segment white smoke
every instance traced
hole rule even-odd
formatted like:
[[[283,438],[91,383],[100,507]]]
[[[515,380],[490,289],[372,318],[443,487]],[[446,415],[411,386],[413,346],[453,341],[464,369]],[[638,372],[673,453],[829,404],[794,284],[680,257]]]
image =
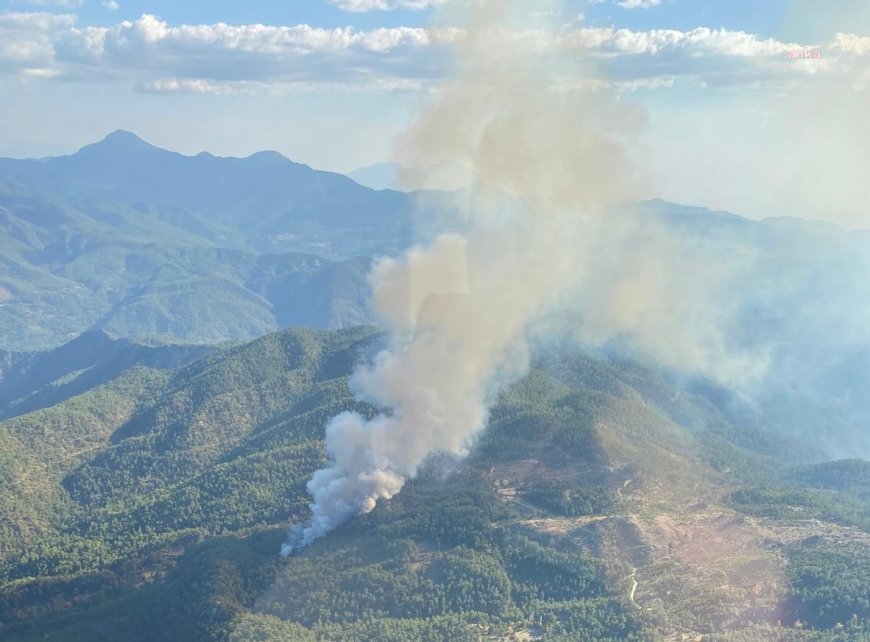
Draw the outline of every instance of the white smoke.
[[[389,347],[353,376],[351,386],[359,397],[387,410],[371,420],[350,412],[332,419],[326,429],[326,447],[333,465],[316,473],[307,486],[313,498],[311,522],[295,527],[283,549],[284,555],[305,546],[353,516],[373,510],[378,500],[392,498],[434,450],[464,455],[474,436],[487,424],[488,402],[499,388],[521,377],[529,367],[525,332],[530,323],[558,302],[558,295],[583,275],[583,221],[608,203],[626,196],[629,168],[619,135],[631,135],[638,122],[635,114],[597,96],[560,90],[560,82],[548,70],[554,61],[515,46],[508,9],[502,0],[475,2],[467,37],[457,45],[457,78],[443,87],[401,144],[401,153],[408,164],[457,163],[473,168],[478,189],[469,197],[466,232],[440,235],[429,247],[417,247],[400,259],[383,259],[372,271],[374,306],[390,336]]]
[[[822,372],[840,372],[842,358],[866,353],[866,307],[853,314],[864,285],[837,289],[830,280],[845,273],[862,278],[861,239],[856,237],[827,245],[826,256],[841,256],[847,271],[818,272],[804,261],[820,238],[792,226],[787,237],[775,236],[776,223],[764,224],[750,233],[743,220],[728,215],[671,219],[635,213],[613,216],[615,202],[636,197],[643,183],[638,164],[641,115],[587,79],[588,63],[559,54],[558,46],[539,46],[542,41],[559,42],[538,28],[531,37],[513,26],[510,1],[474,1],[470,26],[456,42],[456,70],[399,145],[402,164],[416,168],[456,164],[473,169],[476,187],[468,193],[462,225],[447,216],[441,229],[462,229],[443,234],[399,259],[380,260],[371,275],[375,308],[389,334],[389,347],[354,375],[351,384],[357,396],[385,410],[371,420],[350,412],[337,416],[327,426],[325,445],[333,465],[316,473],[307,486],[313,498],[311,522],[294,528],[282,552],[286,554],[305,546],[353,516],[373,510],[379,500],[392,498],[435,450],[463,455],[487,422],[488,406],[500,389],[521,377],[528,369],[529,338],[569,335],[584,346],[614,343],[635,356],[680,372],[707,377],[759,402],[794,384],[795,394],[809,398],[821,387],[812,377],[806,383],[787,373],[808,370],[795,364],[823,364]],[[859,364],[852,367],[858,382],[866,381],[867,369]],[[840,385],[845,401],[860,385]],[[822,360],[817,356],[820,333],[826,335]],[[857,417],[870,416],[870,406],[863,404]],[[831,302],[819,293],[838,290]],[[851,336],[843,349],[829,351]]]

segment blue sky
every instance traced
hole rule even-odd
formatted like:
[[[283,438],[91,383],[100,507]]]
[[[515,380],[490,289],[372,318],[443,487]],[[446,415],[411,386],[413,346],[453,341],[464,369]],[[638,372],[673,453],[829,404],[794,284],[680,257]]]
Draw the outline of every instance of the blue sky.
[[[832,7],[825,3],[802,0],[663,0],[656,6],[645,9],[626,9],[611,1],[591,2],[573,0],[563,3],[562,12],[567,16],[585,13],[590,24],[616,25],[633,29],[674,29],[687,30],[700,26],[746,31],[768,37],[807,39],[830,37],[840,30],[867,29],[870,12],[863,0],[840,0]],[[28,2],[24,0],[0,0],[0,10],[21,12],[38,10],[59,13],[74,11],[84,24],[110,25],[120,20],[134,20],[144,13],[158,15],[173,24],[193,24],[223,22],[234,24],[292,24],[305,23],[325,27],[353,26],[364,29],[388,26],[426,26],[436,11],[432,7],[420,10],[398,8],[386,11],[344,11],[328,0],[248,0],[241,2],[230,0],[185,0],[181,2],[170,0],[118,0],[118,9],[110,10],[100,0]]]
[[[158,145],[188,153],[207,149],[218,154],[245,155],[267,147],[314,166],[344,171],[391,158],[394,139],[448,74],[452,43],[464,26],[456,3],[439,0],[159,0],[0,0],[0,156],[38,156],[71,152],[117,128],[130,129]],[[834,5],[804,0],[513,0],[517,32],[547,25],[553,44],[569,60],[594,60],[594,81],[644,112],[648,125],[639,143],[652,176],[649,195],[733,210],[752,216],[788,214],[870,226],[865,209],[870,197],[863,175],[870,172],[869,131],[866,115],[870,110],[870,4],[863,0],[842,0]],[[788,60],[788,51],[819,49],[822,60]]]

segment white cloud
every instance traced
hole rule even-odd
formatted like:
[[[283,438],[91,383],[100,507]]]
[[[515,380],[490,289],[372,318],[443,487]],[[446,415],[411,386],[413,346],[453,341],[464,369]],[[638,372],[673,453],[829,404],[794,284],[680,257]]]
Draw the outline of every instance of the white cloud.
[[[855,34],[837,33],[830,48],[841,51],[845,53],[860,56],[870,54],[870,36],[860,36]]]
[[[203,79],[159,79],[146,82],[137,87],[138,90],[144,93],[169,94],[173,93],[202,94],[227,94],[234,93],[235,89],[231,84],[214,83]]]
[[[79,77],[112,75],[132,79],[141,90],[164,93],[197,90],[195,85],[175,84],[175,79],[206,80],[214,84],[239,83],[346,85],[350,87],[379,87],[383,90],[395,90],[420,85],[422,80],[439,77],[443,69],[442,50],[437,45],[455,38],[455,29],[431,30],[407,27],[383,28],[364,31],[348,28],[322,29],[306,25],[286,26],[210,24],[173,26],[154,16],[145,14],[135,21],[123,21],[111,27],[71,27],[56,38],[56,62],[70,74]]]
[[[135,21],[124,21],[111,28],[92,27],[68,30],[66,44],[83,45],[91,52],[109,57],[135,53],[174,54],[194,50],[215,55],[228,52],[239,52],[277,57],[288,56],[300,56],[317,52],[332,52],[355,50],[377,53],[386,53],[401,47],[424,47],[432,43],[431,33],[424,29],[404,27],[375,29],[370,31],[358,31],[350,27],[330,29],[315,28],[308,25],[286,26],[249,25],[235,26],[225,24],[172,26],[152,15],[145,14]]]
[[[658,29],[643,31],[609,28],[582,28],[569,33],[563,37],[562,42],[569,46],[615,53],[638,54],[658,54],[669,51],[682,51],[695,56],[764,56],[777,55],[803,46],[795,43],[784,43],[771,38],[761,40],[756,35],[738,31],[731,31],[722,29],[714,30],[704,27],[699,27],[689,31]]]
[[[267,82],[240,81],[217,82],[199,78],[160,78],[137,84],[134,88],[139,93],[168,95],[175,94],[233,95],[241,94],[260,95],[267,93],[302,93],[319,90],[329,90],[362,94],[376,94],[418,92],[425,88],[420,80],[399,78],[377,78],[364,83],[357,83],[314,81],[297,81],[284,85]]]
[[[18,4],[26,4],[38,6],[54,6],[70,8],[76,8],[81,6],[84,4],[84,0],[12,0]]]
[[[22,70],[22,76],[26,78],[51,78],[56,76],[60,73],[56,69],[46,68],[30,67]]]
[[[53,66],[54,58],[54,43],[59,33],[73,26],[76,16],[52,14],[44,12],[28,13],[6,12],[0,14],[0,71],[11,71],[47,69]],[[26,75],[35,75],[31,72]]]
[[[563,47],[588,51],[599,58],[600,67],[606,76],[616,83],[658,78],[687,78],[703,86],[759,85],[764,84],[794,82],[806,76],[835,70],[837,66],[829,53],[822,59],[788,60],[787,53],[797,50],[818,49],[817,45],[785,42],[744,32],[701,27],[686,31],[660,29],[637,31],[626,29],[585,27],[564,34],[558,43]]]
[[[0,14],[0,73],[21,73],[22,69],[53,70],[53,74],[73,79],[116,78],[145,91],[161,93],[226,93],[229,86],[250,90],[269,86],[344,86],[355,89],[406,90],[423,87],[444,77],[448,59],[445,45],[464,37],[461,29],[401,27],[359,30],[350,27],[325,29],[303,24],[291,26],[208,24],[174,26],[148,13],[133,21],[123,21],[109,27],[76,26],[74,16],[43,13],[6,13]],[[596,57],[604,76],[587,78],[592,85],[606,81],[619,88],[665,88],[686,77],[705,87],[790,81],[818,73],[858,74],[857,64],[850,72],[849,60],[870,52],[870,37],[839,33],[824,53],[824,60],[787,60],[786,52],[817,47],[760,37],[750,33],[701,27],[686,31],[663,29],[642,31],[578,25],[552,30],[505,31],[498,37],[515,38],[517,47],[561,49],[567,60]],[[30,71],[30,77],[50,74]]]
[[[388,11],[400,8],[403,9],[420,10],[443,4],[449,0],[329,0],[332,4],[345,11],[352,12],[383,11]]]
[[[115,0],[103,0],[101,3],[102,6],[107,9],[113,11],[118,10],[120,7],[119,3]]]
[[[619,6],[626,9],[633,9],[637,8],[646,9],[661,5],[661,0],[623,0],[616,3]]]

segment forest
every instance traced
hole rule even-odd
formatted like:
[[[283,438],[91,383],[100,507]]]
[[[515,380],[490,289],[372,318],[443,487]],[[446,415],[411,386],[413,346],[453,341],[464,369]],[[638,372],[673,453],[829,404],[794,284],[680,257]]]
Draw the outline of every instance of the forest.
[[[739,432],[701,396],[673,400],[666,377],[634,364],[609,365],[578,352],[539,362],[529,375],[502,395],[469,458],[433,457],[401,494],[286,560],[277,554],[288,526],[306,518],[308,500],[304,484],[325,461],[322,430],[329,416],[350,407],[369,416],[378,410],[354,400],[347,379],[355,364],[369,357],[382,339],[373,329],[328,331],[292,329],[212,352],[182,366],[165,369],[137,365],[50,406],[0,422],[3,525],[0,564],[0,633],[4,640],[96,641],[153,639],[155,625],[166,640],[503,640],[522,631],[546,640],[603,642],[659,640],[670,614],[638,607],[629,597],[630,560],[607,553],[608,532],[630,517],[660,481],[687,488],[701,477],[718,487],[723,505],[753,518],[788,524],[814,519],[867,532],[869,468],[858,462],[785,466],[766,455],[763,439],[755,450],[740,445]],[[868,632],[870,559],[858,545],[845,550],[818,536],[782,548],[790,584],[775,620],[760,618],[727,635],[709,631],[710,640],[858,641]],[[537,527],[541,523],[580,525],[573,538],[555,537]],[[636,495],[623,493],[626,477],[641,489]],[[536,473],[521,473],[533,461]],[[663,464],[676,456],[680,466]]]

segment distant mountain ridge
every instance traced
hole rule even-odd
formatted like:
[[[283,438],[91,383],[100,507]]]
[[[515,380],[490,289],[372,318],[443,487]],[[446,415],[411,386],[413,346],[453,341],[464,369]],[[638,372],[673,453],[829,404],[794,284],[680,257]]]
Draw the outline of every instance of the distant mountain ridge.
[[[218,157],[205,153],[189,157],[155,147],[128,132],[118,131],[70,156],[34,160],[0,159],[0,349],[24,351],[58,346],[87,330],[103,328],[121,337],[167,335],[196,343],[252,338],[291,324],[325,328],[369,323],[367,273],[371,256],[394,252],[407,245],[415,206],[411,196],[397,192],[374,192],[341,175],[314,170],[273,152],[262,152],[243,159]]]
[[[471,191],[407,193],[369,189],[346,177],[292,162],[276,152],[261,152],[245,158],[220,158],[208,153],[186,156],[154,147],[133,134],[118,131],[70,156],[33,160],[0,159],[0,349],[23,351],[56,347],[91,329],[104,329],[119,337],[166,335],[197,344],[249,339],[292,324],[329,329],[373,322],[366,274],[373,257],[398,254],[415,242],[425,242],[449,220],[461,226],[461,217],[450,218]],[[652,200],[614,211],[659,223],[666,236],[714,259],[750,256],[757,260],[744,285],[767,283],[777,303],[759,311],[750,321],[771,334],[784,317],[780,312],[802,307],[800,301],[831,301],[825,319],[841,326],[827,335],[846,335],[867,313],[866,306],[855,312],[841,305],[845,300],[870,300],[866,276],[870,261],[870,232],[850,232],[830,224],[781,218],[756,221],[728,213]]]
[[[5,419],[48,407],[116,378],[122,373],[134,367],[144,367],[162,370],[172,370],[203,357],[213,349],[209,346],[177,345],[170,344],[147,346],[124,339],[114,339],[102,330],[94,330],[83,334],[67,344],[48,352],[30,353],[0,352],[0,419]]]
[[[116,131],[97,143],[91,144],[72,155],[35,160],[0,159],[0,192],[6,199],[22,193],[61,197],[83,207],[85,214],[122,232],[130,225],[129,214],[141,214],[187,233],[176,241],[196,242],[262,253],[291,251],[315,253],[333,259],[392,251],[407,235],[411,209],[407,195],[390,191],[375,192],[339,174],[315,170],[305,165],[293,162],[276,152],[260,152],[245,158],[218,157],[208,153],[188,156],[158,148],[125,131]],[[168,240],[159,228],[149,235],[140,229],[134,229],[140,239]],[[106,205],[124,203],[132,212],[106,212]]]
[[[410,168],[395,162],[383,162],[351,170],[347,175],[360,184],[378,190],[399,190],[408,191],[418,189],[454,191],[466,188],[474,183],[473,173],[469,168],[455,163],[431,166],[426,168]]]

